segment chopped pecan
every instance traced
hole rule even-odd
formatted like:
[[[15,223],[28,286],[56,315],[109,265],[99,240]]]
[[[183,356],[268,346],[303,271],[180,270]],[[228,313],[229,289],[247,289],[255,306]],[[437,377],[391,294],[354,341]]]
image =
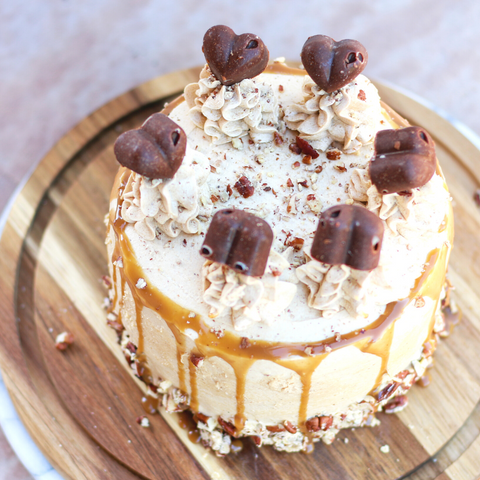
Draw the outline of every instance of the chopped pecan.
[[[299,155],[302,151],[300,147],[295,143],[293,143],[289,145],[290,152],[291,151],[295,154]]]
[[[191,353],[190,360],[195,367],[201,367],[204,361],[204,357]]]
[[[67,349],[69,345],[71,345],[74,341],[74,335],[68,332],[63,332],[57,336],[55,342],[55,346],[58,350],[63,351]]]
[[[310,155],[305,155],[302,159],[302,163],[309,165],[312,164],[312,156]]]
[[[387,403],[383,408],[385,412],[386,413],[391,414],[389,413],[394,413],[402,410],[406,407],[408,403],[408,399],[406,395],[401,395],[394,398]]]
[[[316,172],[317,174],[322,172],[323,168],[321,165],[317,165],[319,166],[316,166],[315,170],[315,174]]]
[[[287,180],[287,186],[291,188],[295,187],[294,186],[294,185],[291,179],[289,177]]]
[[[148,428],[150,425],[149,419],[144,415],[143,415],[136,418],[136,423],[145,428]]]
[[[247,337],[243,337],[241,338],[240,347],[241,349],[245,349],[249,347],[250,345],[249,339]]]
[[[405,379],[407,375],[411,374],[410,373],[409,370],[404,370],[402,371],[395,376],[400,379]]]
[[[432,355],[435,348],[435,345],[433,340],[428,340],[430,341],[425,342],[423,346],[423,349],[422,354],[427,358],[431,356]]]
[[[243,176],[235,183],[234,188],[236,188],[240,195],[241,195],[245,198],[247,198],[253,195],[254,193],[254,188],[250,181],[246,176]]]
[[[118,333],[122,333],[124,329],[124,327],[121,323],[116,320],[107,320],[107,324],[112,328]]]
[[[274,141],[275,145],[279,146],[279,145],[283,144],[284,141],[282,136],[277,132],[275,130],[274,135]]]
[[[226,188],[226,190],[229,196],[231,196],[233,193],[233,191],[229,183]]]
[[[285,431],[285,428],[281,426],[277,425],[272,425],[274,426],[266,426],[266,429],[271,432],[274,433],[282,432]]]
[[[326,158],[329,160],[339,160],[341,157],[341,152],[337,150],[330,150],[326,152]]]
[[[309,155],[314,159],[318,158],[319,154],[307,141],[298,136],[296,138],[296,143],[300,148],[303,154],[308,155]]]
[[[328,430],[332,425],[333,423],[333,417],[331,416],[321,416],[320,419],[320,429],[324,431]]]
[[[384,389],[379,392],[378,397],[377,397],[379,402],[380,402],[391,396],[397,390],[400,385],[401,384],[397,382],[393,382],[385,387]]]
[[[252,440],[254,441],[257,446],[261,446],[262,442],[262,440],[260,436],[252,436]]]
[[[210,417],[207,416],[199,412],[193,415],[195,416],[193,418],[196,422],[200,421],[206,424],[208,420]]]
[[[360,90],[357,96],[358,99],[362,101],[366,101],[366,93],[362,90]]]
[[[289,246],[293,247],[295,251],[300,251],[303,247],[304,243],[304,239],[299,237],[295,237],[291,238],[288,238],[285,242],[287,246]]]
[[[225,431],[225,432],[231,436],[236,437],[237,435],[236,429],[234,425],[231,423],[222,419],[221,417],[218,417],[218,422],[222,427]]]
[[[425,306],[425,299],[422,297],[417,297],[415,298],[414,307],[417,308],[423,308],[421,307]]]
[[[291,422],[287,421],[285,421],[284,424],[286,430],[290,433],[295,434],[297,431],[297,427],[292,424]]]
[[[318,417],[314,417],[306,421],[306,425],[307,431],[312,432],[316,432],[320,430],[320,420]]]

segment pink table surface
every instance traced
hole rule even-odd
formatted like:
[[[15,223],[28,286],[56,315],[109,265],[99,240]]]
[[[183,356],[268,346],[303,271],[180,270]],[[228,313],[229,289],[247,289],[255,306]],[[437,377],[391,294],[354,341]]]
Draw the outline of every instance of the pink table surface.
[[[237,33],[252,32],[260,35],[269,48],[272,58],[281,56],[297,60],[303,44],[308,36],[322,32],[336,39],[353,38],[360,40],[369,50],[369,64],[365,72],[368,76],[392,82],[421,96],[453,115],[479,134],[478,105],[480,98],[480,30],[477,23],[480,16],[480,2],[468,0],[350,0],[293,2],[289,0],[228,2],[224,0],[175,0],[85,0],[78,2],[71,0],[5,0],[0,3],[0,213],[22,178],[66,132],[84,117],[111,99],[140,83],[162,74],[202,63],[201,43],[204,32],[214,24],[229,24]],[[19,462],[0,431],[0,480],[15,480],[32,478]]]

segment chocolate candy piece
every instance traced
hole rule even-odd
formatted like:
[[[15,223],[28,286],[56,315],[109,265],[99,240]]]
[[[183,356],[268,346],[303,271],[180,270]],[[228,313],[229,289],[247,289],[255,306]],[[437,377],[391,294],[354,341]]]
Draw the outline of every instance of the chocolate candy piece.
[[[383,130],[378,132],[375,139],[375,155],[369,165],[369,172],[372,182],[380,193],[386,194],[405,191],[425,185],[432,177],[436,169],[436,157],[433,139],[423,128],[414,126],[393,130]]]
[[[200,251],[201,255],[214,262],[224,264],[241,274],[252,276],[262,276],[265,270],[273,238],[273,232],[269,224],[259,217],[241,210],[231,209],[225,209],[217,212],[213,218]]]
[[[119,163],[124,166],[141,175],[154,179],[172,179],[181,165],[185,154],[187,141],[185,133],[182,128],[165,115],[160,113],[156,113],[149,117],[139,129],[130,130],[119,136],[114,145],[114,152]]]
[[[346,85],[356,78],[364,69],[367,63],[368,58],[368,54],[364,46],[356,40],[346,39],[336,42],[332,38],[322,35],[317,35],[308,38],[303,47],[301,54],[302,62],[306,71],[318,86],[322,88],[325,92],[330,93]]]
[[[209,29],[205,34],[202,48],[207,62],[215,77],[224,85],[228,86],[239,82],[245,79],[255,77],[264,71],[268,63],[269,57],[269,52],[262,40],[256,35],[248,33],[240,35],[236,35],[233,30],[226,26],[222,25],[217,25]]]
[[[383,223],[375,214],[363,207],[355,205],[346,205],[342,204],[329,208],[321,214],[317,229],[311,249],[311,256],[321,262],[332,265],[346,265],[358,270],[372,270],[377,267],[379,260],[384,231]]]

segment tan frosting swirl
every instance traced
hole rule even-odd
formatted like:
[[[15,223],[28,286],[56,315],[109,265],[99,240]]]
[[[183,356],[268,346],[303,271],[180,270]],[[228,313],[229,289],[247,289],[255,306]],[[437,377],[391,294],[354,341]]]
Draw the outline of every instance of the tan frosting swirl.
[[[352,82],[333,93],[328,94],[317,85],[313,81],[309,76],[305,76],[303,87],[304,99],[302,103],[298,103],[287,106],[285,110],[285,123],[290,129],[300,131],[300,136],[311,142],[313,147],[324,151],[335,141],[343,143],[343,149],[345,153],[353,153],[357,151],[364,145],[372,143],[379,128],[382,115],[378,93],[374,85],[364,75],[360,75]]]
[[[444,213],[449,196],[445,189],[439,188],[439,183],[443,183],[443,179],[435,174],[430,181],[422,187],[413,189],[405,194],[392,194],[382,195],[371,182],[367,169],[355,169],[349,182],[348,189],[349,196],[356,202],[364,204],[370,210],[378,214],[381,219],[385,221],[387,226],[394,235],[401,235],[406,238],[411,239],[415,237],[419,238],[427,234],[432,234],[438,232],[439,225],[443,218],[431,214],[436,210]]]
[[[203,190],[208,188],[206,181],[210,171],[209,161],[203,154],[187,147],[187,151],[181,166],[172,179],[166,180],[147,178],[135,173],[131,174],[125,191],[122,209],[122,216],[125,221],[134,224],[135,229],[142,238],[152,241],[156,236],[158,230],[173,238],[178,236],[181,231],[190,234],[197,234],[201,232],[198,216],[202,215],[207,217],[211,215],[212,205],[208,200],[201,201],[209,197]]]
[[[281,273],[291,265],[286,259],[290,253],[291,248],[282,255],[272,249],[270,253],[265,274],[260,278],[243,275],[219,263],[208,261],[204,263],[202,270],[202,277],[204,285],[204,293],[203,298],[206,303],[211,306],[210,317],[216,317],[223,314],[227,309],[231,309],[233,323],[236,330],[242,330],[246,328],[253,322],[263,322],[271,325],[277,315],[289,306],[296,293],[297,287],[292,283],[280,280]]]
[[[328,318],[334,316],[344,308],[353,318],[366,317],[369,309],[367,291],[367,285],[369,280],[370,272],[355,270],[345,265],[327,265],[313,259],[309,254],[305,253],[307,263],[297,268],[296,273],[299,280],[309,287],[308,306],[321,311],[323,317]]]
[[[219,145],[249,135],[255,143],[267,143],[273,140],[275,132],[283,127],[279,117],[279,106],[271,86],[265,84],[252,79],[246,79],[231,86],[224,86],[213,75],[206,64],[200,74],[199,82],[187,85],[185,89],[185,98],[190,111],[192,122],[198,127],[204,130],[206,134],[212,137],[213,144]]]

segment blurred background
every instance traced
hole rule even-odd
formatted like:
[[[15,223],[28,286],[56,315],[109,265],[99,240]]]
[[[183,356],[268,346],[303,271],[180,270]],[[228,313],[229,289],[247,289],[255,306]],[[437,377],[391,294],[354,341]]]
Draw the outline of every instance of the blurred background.
[[[480,27],[480,2],[475,0],[305,0],[298,2],[287,0],[245,0],[239,1],[209,0],[0,0],[0,213],[4,210],[9,198],[21,180],[59,139],[84,117],[105,103],[133,87],[158,75],[204,63],[201,49],[203,34],[213,24],[227,24],[238,34],[248,32],[258,34],[269,48],[271,58],[282,56],[297,61],[307,36],[323,33],[336,39],[351,38],[361,41],[369,51],[369,63],[365,71],[367,76],[394,84],[424,98],[480,134],[477,103],[480,99]],[[0,430],[0,480],[33,479],[19,462]]]

